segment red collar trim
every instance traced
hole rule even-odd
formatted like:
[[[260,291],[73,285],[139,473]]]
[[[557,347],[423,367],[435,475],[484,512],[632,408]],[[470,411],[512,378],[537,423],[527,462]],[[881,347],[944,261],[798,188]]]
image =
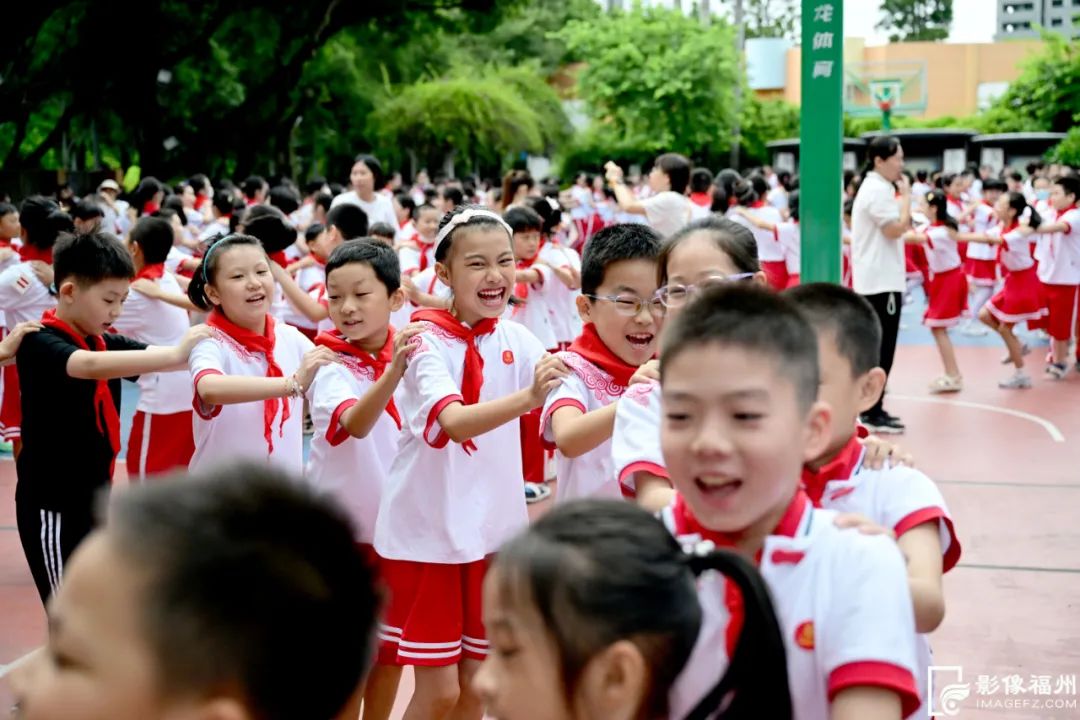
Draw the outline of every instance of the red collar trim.
[[[802,485],[807,495],[816,507],[819,506],[826,486],[830,481],[850,479],[860,466],[863,458],[864,449],[855,433],[848,441],[833,458],[816,471],[805,465],[802,471]]]
[[[1077,205],[1075,203],[1062,210],[1058,211],[1056,218],[1057,220],[1061,217],[1066,213],[1072,210],[1077,209]]]
[[[734,534],[711,530],[699,522],[681,494],[677,494],[673,508],[678,534],[695,534],[719,547],[733,549],[736,545]],[[805,517],[812,505],[806,493],[799,489],[792,498],[784,514],[770,535],[794,538],[798,533]],[[762,559],[760,550],[755,558],[758,563]]]

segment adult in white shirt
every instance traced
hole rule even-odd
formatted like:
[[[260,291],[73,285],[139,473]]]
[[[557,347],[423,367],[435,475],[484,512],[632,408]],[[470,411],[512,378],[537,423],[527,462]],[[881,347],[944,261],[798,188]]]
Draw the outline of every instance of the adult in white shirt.
[[[692,203],[686,195],[692,165],[685,156],[674,153],[666,153],[656,158],[648,177],[648,187],[651,192],[650,196],[641,200],[625,185],[623,169],[609,160],[605,165],[606,177],[615,194],[620,210],[625,213],[644,215],[651,226],[665,237],[672,235],[696,217]]]
[[[852,233],[851,260],[854,290],[868,300],[879,317],[883,330],[879,365],[888,373],[891,369],[894,357],[906,280],[904,243],[902,236],[911,224],[911,192],[907,177],[903,173],[905,155],[898,139],[884,135],[873,139],[868,146],[865,177],[854,200],[852,215]],[[871,431],[901,433],[904,427],[899,419],[887,413],[883,407],[883,391],[876,404],[862,416],[862,421]]]
[[[367,214],[369,226],[381,222],[396,228],[398,224],[391,197],[384,193],[376,192],[376,188],[382,187],[384,180],[383,171],[379,162],[373,156],[361,154],[356,157],[350,175],[351,189],[335,197],[331,204],[331,208],[346,203],[359,206]]]

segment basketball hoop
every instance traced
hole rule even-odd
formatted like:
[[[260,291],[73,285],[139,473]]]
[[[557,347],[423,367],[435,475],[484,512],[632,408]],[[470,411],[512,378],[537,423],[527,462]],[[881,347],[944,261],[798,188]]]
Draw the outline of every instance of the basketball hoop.
[[[891,100],[882,100],[878,102],[878,106],[881,112],[885,113],[889,112],[892,108],[892,104]]]

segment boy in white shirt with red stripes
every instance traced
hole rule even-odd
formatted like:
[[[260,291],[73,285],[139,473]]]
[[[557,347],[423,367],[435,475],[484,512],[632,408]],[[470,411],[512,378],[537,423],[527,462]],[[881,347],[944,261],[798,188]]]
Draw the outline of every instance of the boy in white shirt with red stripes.
[[[914,614],[902,555],[890,537],[836,528],[834,511],[816,509],[798,483],[803,464],[829,447],[831,412],[817,397],[820,381],[817,340],[807,321],[788,300],[750,284],[728,284],[702,292],[665,330],[661,359],[663,416],[660,436],[668,471],[678,494],[662,515],[672,532],[686,544],[710,543],[731,548],[757,562],[770,589],[787,650],[788,679],[796,720],[900,720],[918,709]],[[672,717],[681,717],[700,700],[725,665],[740,627],[740,599],[720,577],[702,580],[699,591],[706,617],[689,665],[672,693]],[[702,682],[701,664],[710,665],[712,681]]]
[[[1050,198],[1050,207],[1056,212],[1053,220],[1046,221],[1035,231],[1043,235],[1036,248],[1036,258],[1039,262],[1037,273],[1042,284],[1048,310],[1047,330],[1051,338],[1052,357],[1045,370],[1049,379],[1063,379],[1069,370],[1069,342],[1076,337],[1078,315],[1077,306],[1080,293],[1080,209],[1076,208],[1080,195],[1080,179],[1075,176],[1062,176],[1053,181]]]

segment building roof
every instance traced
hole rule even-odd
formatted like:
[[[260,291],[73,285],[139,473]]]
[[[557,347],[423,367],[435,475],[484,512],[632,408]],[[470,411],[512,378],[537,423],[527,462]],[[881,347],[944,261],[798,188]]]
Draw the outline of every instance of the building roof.
[[[977,135],[969,141],[974,144],[1021,142],[1059,142],[1066,137],[1066,133],[1052,132],[1019,132],[1015,133],[1006,133]]]

